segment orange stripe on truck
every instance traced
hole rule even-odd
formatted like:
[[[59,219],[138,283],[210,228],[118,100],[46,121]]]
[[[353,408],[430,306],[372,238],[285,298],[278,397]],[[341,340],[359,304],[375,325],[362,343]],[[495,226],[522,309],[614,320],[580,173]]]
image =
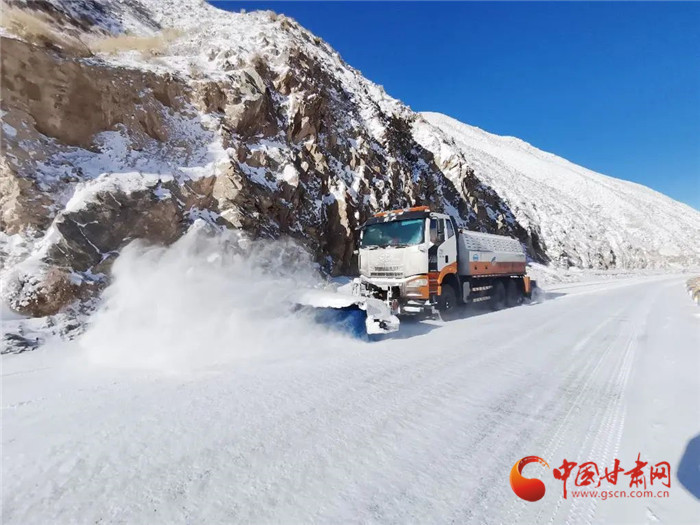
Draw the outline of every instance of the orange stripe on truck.
[[[469,275],[504,275],[525,274],[526,268],[526,262],[497,262],[493,263],[487,262],[470,262],[469,267]]]
[[[438,282],[437,293],[439,296],[442,292],[441,287],[443,281],[446,276],[452,274],[456,274],[458,267],[457,262],[454,262],[447,265],[439,272],[437,280]]]

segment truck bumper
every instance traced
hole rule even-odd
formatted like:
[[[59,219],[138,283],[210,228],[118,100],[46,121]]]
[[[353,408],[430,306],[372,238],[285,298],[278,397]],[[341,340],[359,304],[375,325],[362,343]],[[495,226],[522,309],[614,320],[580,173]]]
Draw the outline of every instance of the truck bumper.
[[[406,283],[412,279],[390,280],[381,280],[369,279],[365,277],[361,277],[353,280],[353,292],[363,297],[369,297],[383,301],[390,309],[392,315],[398,315],[407,316],[434,315],[436,312],[436,302],[428,298],[419,297],[409,297],[410,292],[406,292]]]

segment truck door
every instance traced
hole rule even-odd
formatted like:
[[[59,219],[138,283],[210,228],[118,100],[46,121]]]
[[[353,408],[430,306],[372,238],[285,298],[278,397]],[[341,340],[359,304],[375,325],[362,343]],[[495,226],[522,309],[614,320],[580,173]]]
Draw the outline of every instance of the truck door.
[[[431,244],[429,252],[429,270],[432,272],[440,272],[446,267],[457,263],[457,241],[454,229],[451,221],[440,218],[431,218],[430,227],[430,236]]]

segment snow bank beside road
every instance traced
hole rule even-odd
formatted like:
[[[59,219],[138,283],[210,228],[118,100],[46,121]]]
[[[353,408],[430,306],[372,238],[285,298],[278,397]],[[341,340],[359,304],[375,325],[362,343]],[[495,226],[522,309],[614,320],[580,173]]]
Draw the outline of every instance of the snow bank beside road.
[[[555,286],[570,284],[611,281],[632,279],[660,277],[671,275],[681,275],[685,274],[692,275],[700,270],[682,269],[626,269],[622,268],[606,270],[586,269],[571,267],[566,269],[534,263],[528,263],[527,274],[538,282],[538,286],[549,288]]]

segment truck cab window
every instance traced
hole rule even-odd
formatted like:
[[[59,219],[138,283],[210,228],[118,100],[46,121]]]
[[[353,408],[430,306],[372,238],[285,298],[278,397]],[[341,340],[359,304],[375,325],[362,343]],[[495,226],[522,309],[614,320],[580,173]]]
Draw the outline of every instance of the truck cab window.
[[[402,247],[415,245],[423,243],[425,235],[424,230],[424,219],[407,219],[394,221],[382,222],[368,225],[363,228],[360,245],[362,248],[375,247]]]
[[[446,220],[447,236],[448,239],[454,236],[454,231],[452,223],[449,219],[447,222]]]

